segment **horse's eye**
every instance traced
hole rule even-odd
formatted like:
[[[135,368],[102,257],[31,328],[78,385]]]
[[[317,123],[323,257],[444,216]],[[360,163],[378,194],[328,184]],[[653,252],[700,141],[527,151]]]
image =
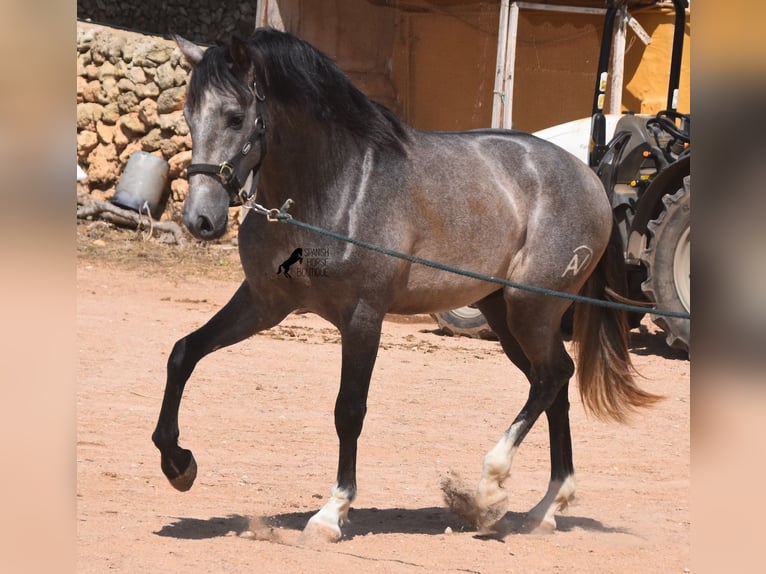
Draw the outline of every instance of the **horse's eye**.
[[[227,126],[232,129],[237,130],[241,129],[244,119],[244,114],[232,114],[227,117]]]

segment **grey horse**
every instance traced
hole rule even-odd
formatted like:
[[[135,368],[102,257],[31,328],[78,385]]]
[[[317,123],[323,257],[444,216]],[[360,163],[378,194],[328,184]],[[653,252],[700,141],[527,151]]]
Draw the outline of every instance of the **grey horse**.
[[[603,298],[608,286],[619,292],[619,246],[612,238],[612,214],[603,187],[593,172],[566,151],[528,134],[512,131],[425,132],[414,129],[362,94],[327,56],[295,36],[269,29],[258,29],[251,39],[205,50],[179,37],[176,42],[193,67],[184,112],[194,141],[189,193],[184,206],[184,223],[196,238],[212,240],[226,232],[229,206],[242,200],[273,208],[293,199],[292,217],[382,247],[520,283]],[[507,495],[504,486],[516,451],[543,411],[549,423],[551,473],[546,495],[527,515],[534,526],[555,529],[555,515],[575,494],[567,387],[576,368],[563,343],[559,325],[570,301],[449,273],[391,257],[293,225],[272,222],[255,209],[249,212],[239,230],[239,248],[245,279],[231,299],[210,321],[175,344],[168,361],[165,393],[153,441],[160,451],[162,470],[176,489],[190,489],[198,468],[190,450],[179,447],[178,411],[184,387],[200,358],[278,324],[299,307],[317,314],[339,328],[342,342],[341,381],[334,412],[339,448],[337,476],[328,501],[308,521],[305,531],[336,541],[356,492],[357,441],[362,429],[369,386],[385,314],[433,313],[475,303],[487,319],[509,359],[526,375],[530,384],[528,400],[485,459],[477,489],[449,498],[464,518],[481,531],[494,529],[505,514]],[[659,398],[635,386],[631,369],[624,318],[620,311],[577,303],[574,330],[580,393],[585,406],[599,417],[621,420],[630,412]],[[323,272],[286,278],[273,272],[297,248],[323,255]],[[251,190],[239,184],[253,174]]]

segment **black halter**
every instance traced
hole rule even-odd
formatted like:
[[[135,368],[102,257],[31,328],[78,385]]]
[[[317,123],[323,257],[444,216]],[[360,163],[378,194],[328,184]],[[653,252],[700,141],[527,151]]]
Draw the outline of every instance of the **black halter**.
[[[260,104],[265,100],[265,96],[259,92],[255,82],[253,88],[255,99],[256,116],[252,132],[238,153],[232,158],[219,164],[207,164],[203,163],[191,164],[187,167],[187,177],[197,174],[207,174],[217,177],[230,196],[230,206],[233,207],[248,203],[253,199],[257,185],[258,175],[266,153],[266,125],[263,119]],[[252,150],[256,142],[260,143],[261,154],[258,162],[252,170],[254,174],[254,180],[251,186],[251,191],[247,190],[241,182],[237,173],[241,162]]]

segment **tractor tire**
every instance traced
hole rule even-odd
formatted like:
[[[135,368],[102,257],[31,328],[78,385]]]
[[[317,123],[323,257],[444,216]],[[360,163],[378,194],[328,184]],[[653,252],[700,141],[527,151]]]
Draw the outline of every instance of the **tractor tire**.
[[[449,336],[463,336],[473,338],[489,340],[495,340],[496,336],[490,328],[483,314],[476,308],[472,306],[468,306],[453,310],[431,315],[434,319],[443,333]]]
[[[647,224],[651,236],[647,248],[642,252],[640,257],[647,270],[647,277],[641,286],[642,290],[657,309],[685,312],[690,313],[690,176],[686,176],[680,189],[662,198],[664,209],[657,218]],[[670,347],[690,352],[690,319],[660,316],[652,314],[652,321],[665,332],[667,343]]]

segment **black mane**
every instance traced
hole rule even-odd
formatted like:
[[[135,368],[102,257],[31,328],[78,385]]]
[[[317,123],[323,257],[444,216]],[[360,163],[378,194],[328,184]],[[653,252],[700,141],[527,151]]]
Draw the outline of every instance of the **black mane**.
[[[358,139],[377,147],[403,149],[403,144],[408,138],[406,124],[384,106],[371,100],[355,87],[333,60],[306,42],[290,34],[267,28],[257,30],[247,42],[259,88],[268,100],[276,101],[286,107],[298,107],[319,121],[340,126]],[[232,61],[227,47],[210,47],[194,69],[187,94],[188,104],[193,107],[197,104],[201,93],[210,86],[231,93],[244,105],[252,98],[249,88],[241,82],[232,71]]]

